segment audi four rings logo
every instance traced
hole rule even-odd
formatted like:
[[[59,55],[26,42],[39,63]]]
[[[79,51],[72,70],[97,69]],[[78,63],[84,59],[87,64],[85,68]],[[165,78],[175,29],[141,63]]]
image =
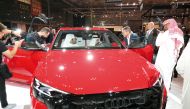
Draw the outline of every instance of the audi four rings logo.
[[[122,98],[107,99],[105,102],[105,107],[106,109],[109,108],[107,109],[112,108],[118,108],[127,107],[135,103],[140,105],[141,104],[145,104],[145,99],[144,98],[130,99],[126,97]]]

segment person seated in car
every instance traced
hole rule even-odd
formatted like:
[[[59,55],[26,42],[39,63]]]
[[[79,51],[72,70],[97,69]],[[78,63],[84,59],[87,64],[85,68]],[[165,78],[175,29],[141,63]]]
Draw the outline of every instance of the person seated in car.
[[[43,27],[39,32],[35,32],[31,33],[26,36],[26,42],[31,42],[36,43],[42,45],[46,44],[46,40],[45,39],[49,36],[50,32],[50,29],[47,27]]]
[[[60,46],[65,47],[74,47],[78,46],[77,41],[77,39],[75,35],[73,34],[67,34],[63,43],[64,44]]]
[[[124,38],[124,43],[125,41],[126,46],[129,46],[138,42],[139,42],[138,38],[139,40],[139,36],[135,33],[132,32],[130,27],[129,26],[125,26],[127,27],[122,28],[122,34]]]
[[[97,47],[101,46],[101,42],[99,37],[97,36],[99,35],[93,35],[91,40],[90,41],[89,46],[92,46]]]

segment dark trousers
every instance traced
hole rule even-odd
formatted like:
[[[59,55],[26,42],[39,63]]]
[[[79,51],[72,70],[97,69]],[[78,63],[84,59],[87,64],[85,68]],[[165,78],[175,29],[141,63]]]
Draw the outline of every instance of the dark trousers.
[[[3,108],[7,106],[8,105],[6,91],[5,81],[1,76],[0,79],[0,95],[1,107]]]

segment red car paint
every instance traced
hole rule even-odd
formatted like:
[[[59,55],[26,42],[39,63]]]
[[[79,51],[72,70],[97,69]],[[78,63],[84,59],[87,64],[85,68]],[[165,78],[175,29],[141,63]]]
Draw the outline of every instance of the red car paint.
[[[64,51],[60,50],[49,51],[48,55],[46,59],[38,68],[35,77],[42,82],[47,84],[57,89],[74,94],[80,95],[83,94],[91,94],[98,93],[115,92],[143,89],[151,87],[157,78],[158,78],[159,74],[155,69],[152,64],[151,64],[142,57],[128,49],[122,50],[116,50],[68,50]],[[38,104],[42,105],[40,109],[43,109],[44,105],[41,104],[34,98],[32,93],[31,93],[33,104],[33,109],[39,109],[39,108],[35,106],[39,106]],[[87,59],[92,55],[93,59]]]
[[[49,52],[47,57],[42,64],[38,67],[37,72],[35,76],[42,82],[59,89],[68,92],[75,94],[82,94],[103,93],[109,91],[117,91],[134,90],[140,88],[146,88],[150,87],[153,83],[152,78],[155,80],[158,76],[158,74],[154,67],[150,68],[150,63],[143,58],[138,55],[130,50],[116,50],[68,50],[64,51],[60,50],[54,50]],[[90,60],[89,57],[94,57]],[[64,84],[60,84],[60,82],[63,83]]]
[[[139,54],[145,58],[150,62],[152,62],[153,56],[154,51],[152,45],[150,44],[151,45],[147,45],[143,48],[137,48],[139,49],[135,48],[137,49],[133,49],[131,50]]]
[[[8,64],[10,70],[13,74],[13,77],[9,80],[13,81],[29,84],[30,84],[33,77],[34,70],[35,70],[37,66],[39,61],[46,53],[47,52],[41,51],[28,50],[20,48],[17,52],[13,59],[4,58],[4,62]]]

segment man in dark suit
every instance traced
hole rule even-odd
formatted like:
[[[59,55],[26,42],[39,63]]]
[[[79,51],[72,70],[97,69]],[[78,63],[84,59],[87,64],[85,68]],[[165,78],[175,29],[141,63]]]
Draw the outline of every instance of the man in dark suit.
[[[128,47],[136,43],[138,43],[140,38],[139,37],[137,34],[132,32],[130,27],[128,26],[124,27],[122,30],[122,35],[124,36],[124,40],[127,47],[128,45]]]
[[[153,58],[152,63],[155,63],[156,58],[158,50],[158,47],[156,45],[156,40],[159,33],[159,30],[155,29],[155,25],[154,22],[149,22],[147,26],[148,30],[146,31],[145,40],[147,44],[151,44],[153,46],[154,50],[154,54]]]
[[[152,45],[154,48],[154,53],[157,54],[158,49],[155,45],[156,41],[159,31],[156,29],[155,29],[154,25],[155,27],[154,22],[149,22],[147,26],[148,30],[146,31],[146,35],[145,36],[147,44],[152,44]]]

